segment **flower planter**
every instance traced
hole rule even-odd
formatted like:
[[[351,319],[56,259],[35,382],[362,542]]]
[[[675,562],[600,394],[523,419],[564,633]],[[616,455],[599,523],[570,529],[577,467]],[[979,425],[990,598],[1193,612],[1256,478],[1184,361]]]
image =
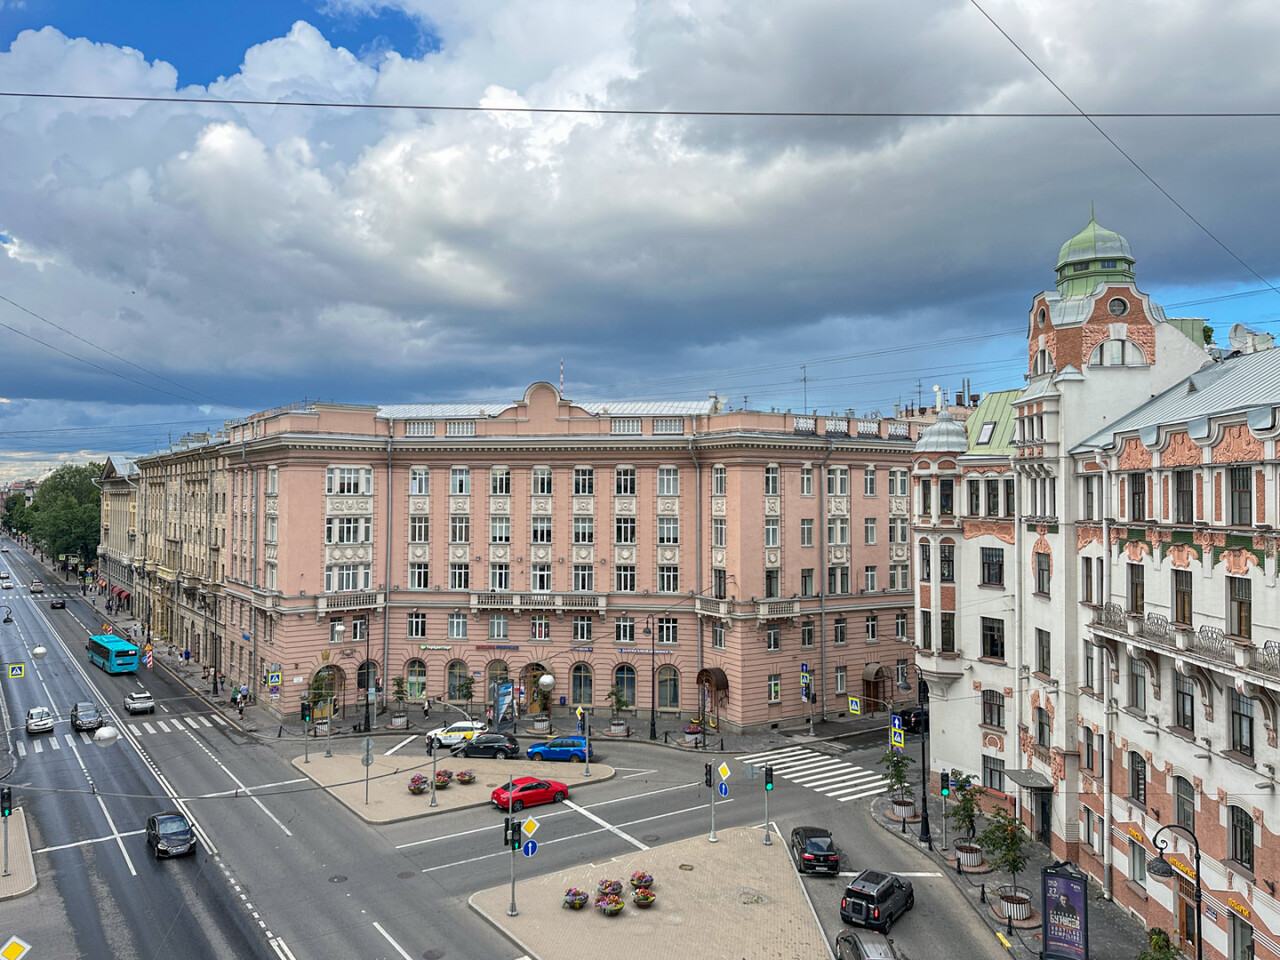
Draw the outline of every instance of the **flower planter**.
[[[408,789],[411,794],[416,795],[420,795],[425,792],[425,788],[421,785],[410,785]]]
[[[1029,897],[1018,895],[1007,895],[1001,894],[1000,898],[1005,917],[1014,920],[1025,920],[1031,916],[1031,902]]]
[[[915,804],[913,799],[903,800],[894,799],[892,802],[892,809],[894,816],[903,819],[908,819],[915,816]]]
[[[628,725],[626,720],[616,719],[618,720],[611,720],[609,732],[614,735],[626,735],[628,731]]]
[[[959,862],[962,867],[976,867],[980,866],[983,860],[983,853],[981,847],[975,844],[961,843],[956,843],[954,846]]]
[[[390,719],[389,726],[394,729],[407,728],[408,722],[406,714],[401,713],[399,714],[393,714]]]
[[[476,778],[474,774],[470,773],[459,773],[456,779],[459,784],[471,784],[475,782]]]
[[[452,782],[450,779],[440,778],[435,779],[435,786],[436,790],[440,790],[448,788]]]
[[[684,734],[684,742],[689,743],[697,743],[701,735],[701,731],[697,732],[690,732],[686,731]]]
[[[598,894],[601,896],[617,896],[621,894],[623,888],[621,880],[614,880],[606,879],[598,882]]]
[[[647,909],[653,905],[656,899],[655,897],[651,896],[643,898],[635,894],[632,899],[635,906],[640,909]]]
[[[654,883],[654,878],[645,871],[637,871],[630,877],[630,883],[633,888],[637,890],[643,888],[647,889],[652,887]]]
[[[616,905],[606,905],[599,907],[602,914],[608,917],[615,917],[621,913],[625,905],[620,903]]]
[[[550,718],[545,716],[541,717],[534,717],[532,721],[533,730],[537,732],[545,732],[550,730]]]
[[[578,896],[573,896],[566,894],[562,900],[562,907],[566,909],[576,910],[580,910],[589,903],[589,898],[586,893],[582,893]]]

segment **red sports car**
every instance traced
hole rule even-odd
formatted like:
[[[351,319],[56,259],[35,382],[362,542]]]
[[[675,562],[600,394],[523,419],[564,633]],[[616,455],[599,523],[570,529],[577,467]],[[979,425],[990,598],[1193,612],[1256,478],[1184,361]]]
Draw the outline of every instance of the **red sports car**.
[[[520,777],[513,780],[513,797],[509,797],[507,786],[499,786],[492,791],[491,802],[496,808],[503,810],[519,811],[525,807],[565,800],[568,796],[568,786],[561,782],[537,779],[533,777]]]

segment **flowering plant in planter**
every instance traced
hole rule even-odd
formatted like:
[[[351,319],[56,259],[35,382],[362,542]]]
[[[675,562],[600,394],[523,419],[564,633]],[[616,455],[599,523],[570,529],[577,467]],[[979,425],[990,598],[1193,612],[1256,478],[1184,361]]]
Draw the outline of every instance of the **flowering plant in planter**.
[[[409,793],[419,795],[425,792],[429,784],[428,778],[421,774],[416,774],[410,778],[408,785]]]
[[[642,869],[631,874],[630,881],[633,888],[644,888],[651,887],[654,881],[652,876]]]
[[[694,735],[701,734],[703,729],[700,723],[692,721],[684,726],[683,731],[685,734]]]
[[[458,783],[463,784],[469,784],[474,783],[476,778],[474,772],[470,770],[463,770],[458,773],[456,777]]]
[[[435,780],[436,789],[447,788],[453,780],[454,776],[453,771],[446,769],[441,769],[436,772]]]
[[[656,898],[651,889],[646,886],[637,888],[633,893],[632,899],[636,906],[642,908],[646,908],[652,905]]]
[[[583,908],[590,899],[588,894],[584,891],[575,887],[569,887],[565,892],[562,901],[563,908],[578,910]]]
[[[619,895],[615,894],[602,894],[596,898],[594,905],[607,915],[615,915],[621,912],[625,904]]]
[[[615,879],[606,879],[598,881],[597,889],[600,896],[620,895],[622,888],[622,881]]]

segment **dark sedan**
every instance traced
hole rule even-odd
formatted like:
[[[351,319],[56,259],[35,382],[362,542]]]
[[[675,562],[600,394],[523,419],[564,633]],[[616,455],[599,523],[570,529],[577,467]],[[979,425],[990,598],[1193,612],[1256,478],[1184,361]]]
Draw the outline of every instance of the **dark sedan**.
[[[65,599],[59,599],[53,599],[50,603],[50,609],[65,609],[66,605]]]
[[[815,826],[798,826],[791,832],[791,850],[800,873],[815,872],[824,872],[836,876],[840,870],[840,855],[829,830]]]
[[[146,837],[148,845],[152,847],[156,858],[181,856],[196,853],[196,839],[193,827],[184,814],[174,809],[154,814],[148,817],[146,825]]]
[[[487,732],[479,734],[455,746],[451,751],[453,755],[471,758],[476,757],[486,757],[504,760],[520,755],[520,744],[516,737],[508,733]]]
[[[73,729],[77,731],[84,731],[95,730],[103,726],[103,718],[97,706],[91,702],[83,701],[75,703],[71,711],[71,724]]]

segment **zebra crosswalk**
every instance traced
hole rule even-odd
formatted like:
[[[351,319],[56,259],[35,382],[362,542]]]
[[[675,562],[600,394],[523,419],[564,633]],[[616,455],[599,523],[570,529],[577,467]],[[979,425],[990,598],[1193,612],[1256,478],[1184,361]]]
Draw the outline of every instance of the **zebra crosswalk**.
[[[735,760],[760,766],[771,765],[775,777],[792,782],[843,802],[854,800],[887,792],[889,784],[883,775],[840,759],[803,747],[791,747],[760,753],[737,756]]]
[[[222,716],[215,714],[210,717],[202,715],[172,715],[163,719],[153,718],[143,721],[130,719],[122,721],[121,725],[137,736],[168,734],[219,727],[227,727],[228,723]],[[30,736],[25,740],[19,739],[14,742],[19,758],[62,750],[64,742],[67,747],[73,747],[78,739],[83,744],[93,744],[93,733],[86,731],[79,731],[45,736]]]

